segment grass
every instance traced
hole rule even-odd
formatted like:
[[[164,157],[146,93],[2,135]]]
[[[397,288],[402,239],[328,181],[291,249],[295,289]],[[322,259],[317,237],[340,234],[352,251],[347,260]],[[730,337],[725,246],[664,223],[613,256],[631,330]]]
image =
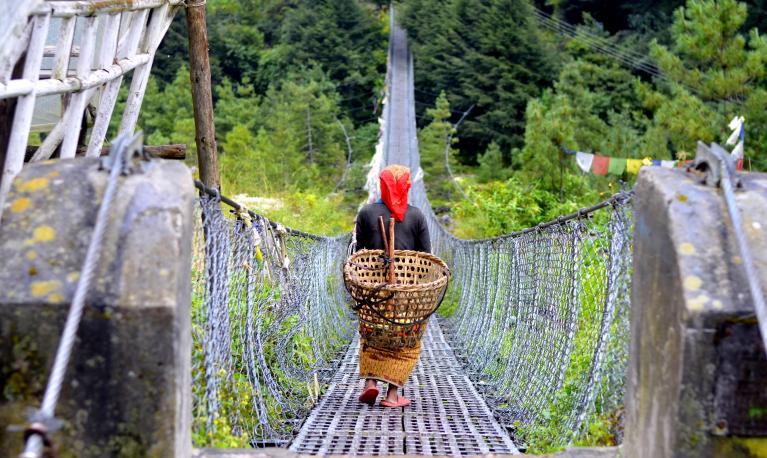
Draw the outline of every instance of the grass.
[[[255,258],[245,265],[229,264],[227,315],[229,319],[229,341],[225,343],[230,350],[229,359],[225,366],[212,368],[206,365],[207,311],[205,307],[205,283],[204,246],[201,242],[202,234],[198,232],[194,246],[192,312],[193,352],[192,356],[194,413],[193,424],[193,442],[196,447],[247,448],[253,445],[291,436],[297,420],[310,410],[325,388],[316,378],[303,379],[301,374],[310,374],[320,355],[314,353],[311,337],[306,330],[307,324],[296,314],[287,314],[278,307],[282,292],[278,274],[266,275],[267,265]],[[321,351],[326,357],[344,346],[343,326],[336,326],[325,333],[328,343]],[[207,383],[212,380],[217,384],[216,396],[217,412],[208,411]],[[278,340],[288,338],[289,355],[278,361]],[[248,326],[263,331],[261,344],[256,345],[247,334]],[[332,299],[336,285],[328,285],[327,293]],[[295,375],[291,376],[283,370],[284,366],[280,361],[287,364]],[[262,368],[257,362],[262,357],[268,369]],[[215,374],[206,373],[214,369]]]

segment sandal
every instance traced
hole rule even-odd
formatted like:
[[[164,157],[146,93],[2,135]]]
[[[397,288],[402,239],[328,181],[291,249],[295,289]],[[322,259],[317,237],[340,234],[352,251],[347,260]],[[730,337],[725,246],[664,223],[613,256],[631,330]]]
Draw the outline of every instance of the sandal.
[[[375,403],[378,396],[379,392],[378,388],[368,388],[362,392],[362,393],[359,397],[359,401],[368,405],[373,406]]]
[[[391,402],[385,399],[380,402],[381,406],[391,408],[405,407],[411,404],[410,400],[399,395],[396,402]]]

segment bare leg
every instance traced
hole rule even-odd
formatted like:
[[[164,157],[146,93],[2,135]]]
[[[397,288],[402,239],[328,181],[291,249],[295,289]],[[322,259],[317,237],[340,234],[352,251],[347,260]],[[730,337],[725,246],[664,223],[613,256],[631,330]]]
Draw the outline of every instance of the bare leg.
[[[388,388],[387,394],[386,396],[386,400],[392,403],[396,403],[398,401],[398,397],[397,386],[389,383]]]
[[[390,402],[395,403],[401,400],[405,400],[407,399],[403,397],[398,394],[398,389],[397,385],[389,384],[387,394],[385,399]]]
[[[382,402],[383,407],[405,407],[410,405],[410,400],[398,394],[398,387],[392,384],[389,384],[386,397]]]
[[[366,381],[364,389],[365,390],[372,388],[376,388],[377,386],[377,380],[373,379],[366,379]]]

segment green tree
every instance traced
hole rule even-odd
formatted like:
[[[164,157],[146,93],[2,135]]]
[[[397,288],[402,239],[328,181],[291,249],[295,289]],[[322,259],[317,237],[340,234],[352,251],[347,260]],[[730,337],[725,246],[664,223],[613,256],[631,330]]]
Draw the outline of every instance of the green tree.
[[[454,231],[458,236],[466,238],[478,238],[491,237],[534,226],[539,223],[573,211],[583,206],[583,202],[594,203],[601,197],[592,189],[584,188],[582,192],[560,201],[556,193],[541,188],[540,182],[527,180],[524,176],[515,175],[505,181],[493,181],[483,184],[474,184],[467,187],[468,199],[460,201],[456,206],[453,215],[457,217],[457,223]],[[579,176],[570,175],[565,178],[569,180],[582,180]]]
[[[477,177],[480,181],[485,182],[496,180],[505,180],[509,175],[509,171],[504,165],[501,150],[495,142],[491,142],[484,154],[478,158],[479,165],[477,169]]]
[[[431,198],[436,207],[443,205],[445,201],[450,200],[454,195],[455,186],[448,172],[445,161],[445,149],[448,148],[447,154],[453,168],[457,165],[454,160],[455,152],[452,146],[448,147],[448,141],[453,144],[458,140],[455,136],[455,130],[449,120],[451,114],[449,103],[443,91],[435,102],[435,107],[426,110],[426,114],[432,121],[419,131],[418,135],[421,166],[424,172],[424,179]]]
[[[321,0],[309,2],[297,2],[285,11],[279,32],[279,43],[265,53],[261,61],[261,86],[265,79],[271,82],[288,73],[304,67],[317,65],[337,84],[341,104],[357,125],[369,120],[376,88],[382,86],[386,60],[386,36],[382,21],[366,6],[355,0]]]
[[[476,105],[462,128],[460,147],[464,162],[475,162],[478,151],[483,151],[491,141],[495,141],[507,157],[513,148],[522,146],[524,127],[523,113],[528,100],[540,94],[541,89],[549,85],[556,74],[557,61],[552,46],[538,28],[527,0],[495,0],[480,2],[465,0],[417,0],[403,4],[400,19],[412,39],[415,56],[415,73],[417,89],[438,88],[446,91],[451,106],[463,109]]]
[[[278,161],[266,161],[263,152],[266,148],[262,143],[264,137],[260,137],[258,143],[256,137],[246,125],[236,123],[226,135],[223,142],[219,142],[219,148],[226,153],[220,155],[221,172],[224,183],[223,188],[227,194],[239,194],[244,193],[255,196],[265,195],[272,187],[269,181],[269,177],[277,174],[272,168]]]
[[[319,70],[307,70],[300,76],[293,76],[270,88],[257,107],[253,107],[251,117],[236,121],[243,107],[223,109],[222,121],[234,123],[221,148],[227,167],[223,172],[231,182],[243,185],[247,182],[237,176],[249,169],[258,195],[284,191],[311,189],[329,191],[341,176],[346,159],[345,140],[337,120],[340,115],[338,97],[331,82],[324,78]],[[223,87],[221,100],[228,101],[232,96],[231,89]]]
[[[195,157],[196,151],[193,108],[190,87],[190,78],[187,66],[180,66],[173,81],[160,88],[156,78],[150,78],[143,102],[138,124],[145,132],[145,143],[156,145],[175,143],[187,144],[188,155]]]
[[[654,154],[640,148],[640,139],[648,122],[646,118],[638,80],[630,71],[620,66],[615,60],[594,51],[578,37],[566,42],[566,49],[575,59],[565,64],[553,89],[546,90],[541,97],[529,102],[526,112],[525,144],[516,158],[515,167],[530,178],[538,181],[543,190],[573,195],[583,192],[588,183],[602,187],[602,180],[597,177],[589,177],[584,180],[566,178],[570,173],[580,177],[581,172],[570,157],[563,154],[562,147],[583,151],[591,151],[618,157],[642,157]],[[593,25],[587,25],[589,29],[594,33]],[[613,40],[605,34],[605,39]]]
[[[685,6],[676,10],[672,27],[673,46],[668,47],[655,42],[651,46],[652,54],[660,69],[671,82],[663,92],[666,97],[656,97],[654,124],[648,133],[649,137],[655,139],[661,131],[666,130],[668,142],[677,149],[694,150],[696,140],[722,140],[726,135],[726,124],[733,115],[745,115],[747,130],[746,155],[754,158],[759,167],[767,165],[765,146],[767,142],[767,114],[763,108],[767,102],[767,39],[753,28],[746,37],[739,32],[747,19],[747,5],[733,0],[688,0]]]
[[[237,125],[244,125],[253,132],[258,131],[259,119],[255,109],[259,106],[260,100],[249,80],[245,79],[241,84],[235,84],[226,78],[222,83],[215,87],[215,91],[217,98],[215,106],[215,115],[214,119],[218,138],[224,138]]]

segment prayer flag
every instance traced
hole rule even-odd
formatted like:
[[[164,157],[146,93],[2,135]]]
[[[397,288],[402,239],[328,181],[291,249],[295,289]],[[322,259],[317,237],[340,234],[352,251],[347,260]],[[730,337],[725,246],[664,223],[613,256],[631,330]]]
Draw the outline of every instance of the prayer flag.
[[[735,144],[738,140],[742,138],[744,119],[742,116],[735,116],[730,122],[728,126],[732,131],[731,135],[729,137],[726,142],[727,145],[731,145]]]
[[[739,141],[733,150],[731,154],[732,158],[739,159],[743,157],[744,149],[743,151],[744,146],[743,142]]]
[[[594,155],[592,163],[592,173],[600,175],[605,175],[607,174],[610,162],[610,158],[605,156]]]
[[[591,171],[593,173],[599,175],[607,175],[607,174],[619,176],[626,172],[633,174],[638,174],[642,166],[656,166],[668,168],[682,167],[692,161],[678,160],[659,160],[648,157],[641,159],[628,159],[611,157],[571,150],[563,147],[562,150],[568,154],[575,155],[578,167],[585,172]],[[683,156],[687,153],[681,152],[680,155]]]
[[[626,162],[626,168],[628,172],[629,173],[633,174],[637,174],[642,165],[643,161],[642,160],[634,159],[628,159]]]
[[[668,168],[675,168],[676,166],[676,161],[661,160],[661,167]]]
[[[612,175],[616,175],[621,176],[626,169],[626,159],[620,158],[609,158],[609,162],[608,173]]]
[[[743,158],[744,154],[744,144],[745,132],[744,117],[740,116],[735,116],[730,122],[728,126],[732,131],[732,132],[726,142],[727,145],[735,145],[735,148],[732,150],[731,155],[736,161]]]
[[[594,158],[594,154],[578,152],[576,154],[576,161],[578,166],[585,172],[590,172],[592,164]]]

